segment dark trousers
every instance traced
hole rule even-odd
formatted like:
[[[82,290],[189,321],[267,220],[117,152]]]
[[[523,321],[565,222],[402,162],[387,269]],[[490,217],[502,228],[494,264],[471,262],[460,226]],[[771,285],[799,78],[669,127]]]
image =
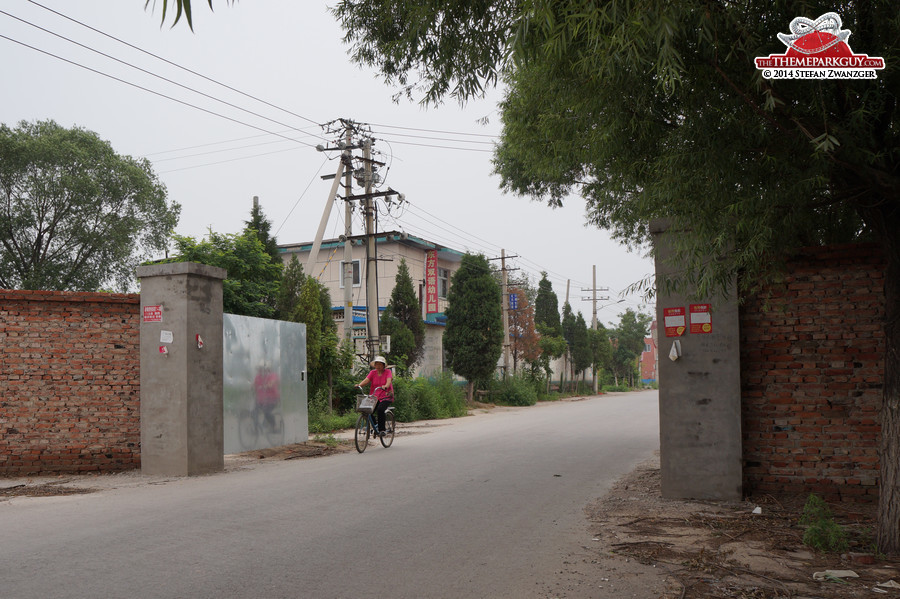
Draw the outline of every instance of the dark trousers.
[[[376,420],[379,432],[383,432],[385,430],[386,420],[385,413],[392,403],[393,401],[385,400],[377,402],[373,415],[374,419]]]

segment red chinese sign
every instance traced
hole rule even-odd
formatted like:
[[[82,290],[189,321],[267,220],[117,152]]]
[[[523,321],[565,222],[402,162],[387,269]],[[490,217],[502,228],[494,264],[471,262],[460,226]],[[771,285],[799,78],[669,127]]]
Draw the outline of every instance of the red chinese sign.
[[[156,305],[154,306],[144,306],[143,311],[143,322],[147,323],[152,322],[162,322],[162,305]]]
[[[712,332],[710,308],[710,304],[692,304],[689,306],[690,314],[690,334],[708,334]]]
[[[686,329],[685,307],[678,307],[674,308],[664,308],[664,324],[666,337],[678,337],[683,335]]]
[[[426,305],[426,314],[438,313],[438,296],[437,285],[438,279],[437,254],[437,250],[431,250],[426,253],[425,285],[426,285],[425,301]]]

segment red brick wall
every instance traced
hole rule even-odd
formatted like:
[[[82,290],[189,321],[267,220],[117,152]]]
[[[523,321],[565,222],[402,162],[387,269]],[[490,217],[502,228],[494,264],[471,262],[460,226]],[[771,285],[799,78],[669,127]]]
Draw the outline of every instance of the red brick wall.
[[[132,469],[140,466],[139,339],[139,295],[0,290],[0,465],[0,477],[39,473],[65,473]]]
[[[741,311],[742,416],[745,494],[819,493],[827,500],[873,501],[877,500],[879,417],[882,396],[884,300],[883,289],[884,260],[878,247],[864,244],[806,250],[793,260],[786,278],[756,298],[747,300]]]

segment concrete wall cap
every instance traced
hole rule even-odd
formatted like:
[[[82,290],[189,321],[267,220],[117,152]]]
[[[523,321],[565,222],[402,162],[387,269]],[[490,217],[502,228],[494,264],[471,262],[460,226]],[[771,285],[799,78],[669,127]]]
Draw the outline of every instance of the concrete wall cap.
[[[139,266],[136,271],[136,275],[140,279],[158,276],[184,275],[191,274],[216,279],[223,279],[227,278],[227,271],[223,268],[192,262],[177,262],[173,263],[166,263],[146,265]]]

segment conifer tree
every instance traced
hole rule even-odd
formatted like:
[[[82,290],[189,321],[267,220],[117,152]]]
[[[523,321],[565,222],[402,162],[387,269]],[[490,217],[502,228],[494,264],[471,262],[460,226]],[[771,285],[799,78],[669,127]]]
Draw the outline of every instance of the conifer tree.
[[[482,255],[465,254],[458,269],[451,279],[451,287],[448,295],[447,324],[443,340],[447,363],[454,372],[468,380],[468,400],[472,400],[475,381],[488,379],[496,369],[502,351],[503,337],[501,291],[493,277],[487,259]]]

